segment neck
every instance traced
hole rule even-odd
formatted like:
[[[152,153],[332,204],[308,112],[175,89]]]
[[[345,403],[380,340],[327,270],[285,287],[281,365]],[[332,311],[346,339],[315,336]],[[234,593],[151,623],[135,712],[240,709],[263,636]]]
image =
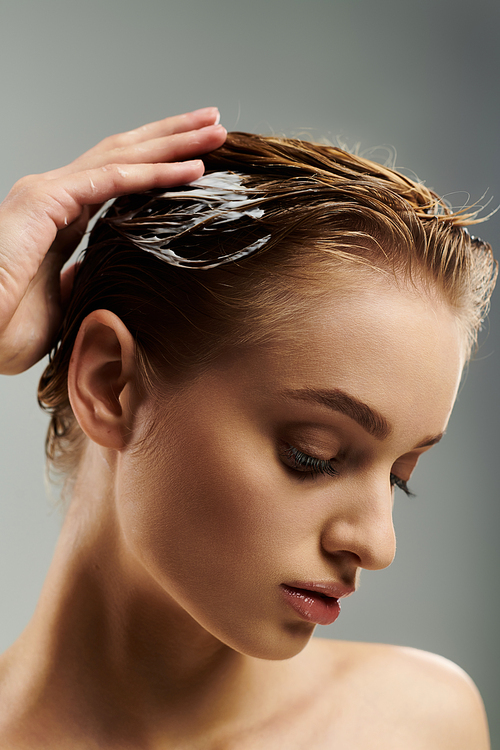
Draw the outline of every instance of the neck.
[[[85,480],[77,480],[72,501],[40,600],[31,623],[3,659],[4,687],[10,691],[10,704],[19,717],[29,715],[55,718],[57,724],[81,722],[82,726],[106,727],[113,724],[113,715],[119,716],[122,729],[125,715],[133,725],[127,728],[128,735],[139,737],[143,730],[141,717],[147,717],[148,727],[161,723],[173,728],[189,719],[190,727],[198,725],[199,731],[229,720],[231,713],[241,719],[243,706],[250,715],[254,707],[250,698],[252,681],[261,688],[254,690],[256,702],[270,701],[276,687],[271,674],[278,674],[277,665],[241,655],[219,641],[179,607],[128,551],[115,513],[113,460],[103,461],[101,451],[94,447],[85,456],[80,474]],[[270,695],[263,697],[261,674],[267,668],[271,677],[265,679]]]

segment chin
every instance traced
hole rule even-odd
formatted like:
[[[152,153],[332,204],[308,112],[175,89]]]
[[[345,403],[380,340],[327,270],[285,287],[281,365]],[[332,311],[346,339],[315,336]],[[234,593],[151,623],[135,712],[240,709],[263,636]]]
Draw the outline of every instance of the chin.
[[[277,632],[272,633],[266,632],[264,626],[261,632],[256,631],[252,634],[252,638],[246,638],[244,644],[240,638],[230,642],[225,641],[232,649],[246,656],[271,661],[278,661],[290,659],[299,654],[309,642],[313,634],[315,627],[307,623],[295,623],[284,627]]]

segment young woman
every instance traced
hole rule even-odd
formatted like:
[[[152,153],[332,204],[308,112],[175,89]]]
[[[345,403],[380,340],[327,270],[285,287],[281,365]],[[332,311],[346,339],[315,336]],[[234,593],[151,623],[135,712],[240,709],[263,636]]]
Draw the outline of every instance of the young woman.
[[[418,458],[442,437],[495,279],[491,249],[463,228],[475,216],[451,213],[432,192],[393,171],[333,148],[283,139],[232,133],[227,140],[212,108],[156,123],[107,140],[67,167],[19,181],[0,209],[0,357],[3,373],[21,372],[54,347],[40,386],[39,400],[52,414],[47,446],[52,468],[65,476],[68,510],[54,560],[32,622],[0,661],[0,744],[2,748],[286,748],[486,750],[488,741],[483,708],[473,684],[458,668],[438,657],[398,647],[310,639],[316,624],[332,623],[339,614],[339,599],[354,593],[361,569],[382,569],[391,563],[396,548],[391,515],[395,488],[405,490]],[[59,272],[97,206],[121,195],[93,230],[87,251],[76,271]],[[206,153],[204,162],[183,160]]]

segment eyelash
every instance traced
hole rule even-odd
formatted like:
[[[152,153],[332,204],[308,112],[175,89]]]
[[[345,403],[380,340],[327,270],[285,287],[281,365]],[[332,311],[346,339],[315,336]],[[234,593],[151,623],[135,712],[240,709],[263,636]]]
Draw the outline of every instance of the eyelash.
[[[392,487],[396,487],[401,490],[409,497],[416,497],[415,493],[411,491],[406,481],[402,479],[391,473],[390,476],[390,482]]]
[[[308,477],[313,478],[320,475],[334,476],[338,476],[339,472],[332,464],[331,460],[325,460],[316,458],[308,455],[288,443],[283,452],[286,457],[293,463],[293,465],[285,464],[292,470],[298,473],[302,480]],[[396,487],[401,490],[409,497],[415,497],[415,495],[410,489],[406,481],[391,473],[390,478],[391,487]]]
[[[293,465],[285,464],[291,469],[299,473],[301,479],[306,479],[308,475],[311,477],[322,475],[333,476],[338,476],[339,472],[334,468],[330,460],[325,460],[313,457],[308,455],[288,443],[283,452],[284,456],[290,460]]]

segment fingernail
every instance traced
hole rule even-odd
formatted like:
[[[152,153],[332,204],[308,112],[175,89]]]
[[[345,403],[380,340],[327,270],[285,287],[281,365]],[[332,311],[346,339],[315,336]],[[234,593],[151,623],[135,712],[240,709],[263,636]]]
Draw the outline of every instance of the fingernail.
[[[214,132],[218,132],[223,133],[227,136],[227,131],[225,127],[220,124],[214,125],[216,124],[212,125],[208,125],[203,127],[198,131],[195,132],[211,131],[210,132],[212,135]]]
[[[209,117],[211,116],[214,120],[213,124],[217,125],[220,121],[220,113],[217,107],[205,107],[207,108],[202,108],[194,111],[193,114],[205,116]]]

